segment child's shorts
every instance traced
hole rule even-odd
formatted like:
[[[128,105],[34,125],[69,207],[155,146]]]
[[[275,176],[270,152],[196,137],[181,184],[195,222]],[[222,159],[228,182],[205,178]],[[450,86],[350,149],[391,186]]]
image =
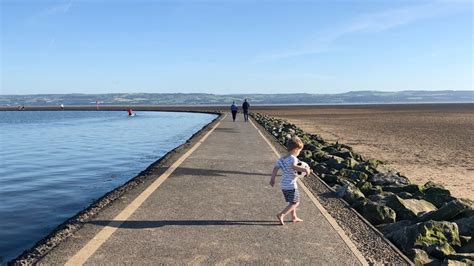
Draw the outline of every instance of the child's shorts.
[[[286,189],[282,189],[283,195],[284,193],[285,200],[286,202],[294,204],[300,201],[300,194],[298,189],[292,189],[288,190]]]

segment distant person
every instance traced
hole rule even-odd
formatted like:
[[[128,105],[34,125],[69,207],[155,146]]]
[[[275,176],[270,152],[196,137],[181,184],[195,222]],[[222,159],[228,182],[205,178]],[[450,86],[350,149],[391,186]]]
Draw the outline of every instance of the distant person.
[[[235,103],[235,100],[231,106],[231,110],[233,121],[234,122],[235,122],[237,111],[238,113],[238,108]]]
[[[297,165],[298,161],[297,157],[300,153],[304,145],[300,138],[299,139],[296,135],[287,141],[287,149],[288,153],[280,158],[275,165],[271,176],[270,185],[273,187],[275,183],[276,174],[280,168],[283,172],[280,184],[286,202],[288,202],[288,206],[276,215],[281,226],[284,225],[284,217],[291,212],[293,222],[302,222],[303,220],[297,217],[296,210],[300,203],[300,196],[297,184],[298,177],[294,171],[305,172],[308,176],[310,173],[309,167],[302,167]]]
[[[60,104],[60,109],[63,110],[64,110],[64,104]]]
[[[245,99],[243,104],[242,105],[243,112],[244,116],[244,121],[247,122],[248,122],[248,112],[250,105],[247,101],[247,99]]]
[[[128,115],[130,116],[134,116],[134,113],[132,109],[130,109],[132,108],[128,109]]]

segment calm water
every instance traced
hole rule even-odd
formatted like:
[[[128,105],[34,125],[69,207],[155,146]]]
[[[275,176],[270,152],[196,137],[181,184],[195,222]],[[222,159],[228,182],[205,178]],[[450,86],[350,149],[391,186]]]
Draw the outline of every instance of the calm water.
[[[0,248],[1,264],[15,257],[35,243],[64,221],[110,190],[126,182],[169,151],[183,143],[197,131],[214,119],[216,115],[185,113],[150,112],[139,112],[136,117],[128,117],[126,112],[96,112],[92,111],[34,112],[0,112]]]

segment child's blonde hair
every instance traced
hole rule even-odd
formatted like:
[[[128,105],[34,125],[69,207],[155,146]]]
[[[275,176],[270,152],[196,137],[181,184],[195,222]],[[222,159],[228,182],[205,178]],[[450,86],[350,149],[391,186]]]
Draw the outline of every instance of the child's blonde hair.
[[[305,146],[304,145],[301,139],[297,136],[293,136],[290,140],[289,138],[286,144],[287,151],[291,151],[297,148],[301,149]]]

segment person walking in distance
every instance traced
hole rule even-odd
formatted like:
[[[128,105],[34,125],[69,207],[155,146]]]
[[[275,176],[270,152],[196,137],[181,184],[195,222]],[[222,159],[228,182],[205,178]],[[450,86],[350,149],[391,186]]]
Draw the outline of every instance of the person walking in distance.
[[[231,110],[233,121],[234,122],[235,122],[237,111],[238,113],[238,108],[235,104],[235,100],[231,106]]]
[[[245,122],[248,122],[248,112],[250,105],[247,101],[247,99],[245,99],[243,104],[242,106],[244,117]]]

